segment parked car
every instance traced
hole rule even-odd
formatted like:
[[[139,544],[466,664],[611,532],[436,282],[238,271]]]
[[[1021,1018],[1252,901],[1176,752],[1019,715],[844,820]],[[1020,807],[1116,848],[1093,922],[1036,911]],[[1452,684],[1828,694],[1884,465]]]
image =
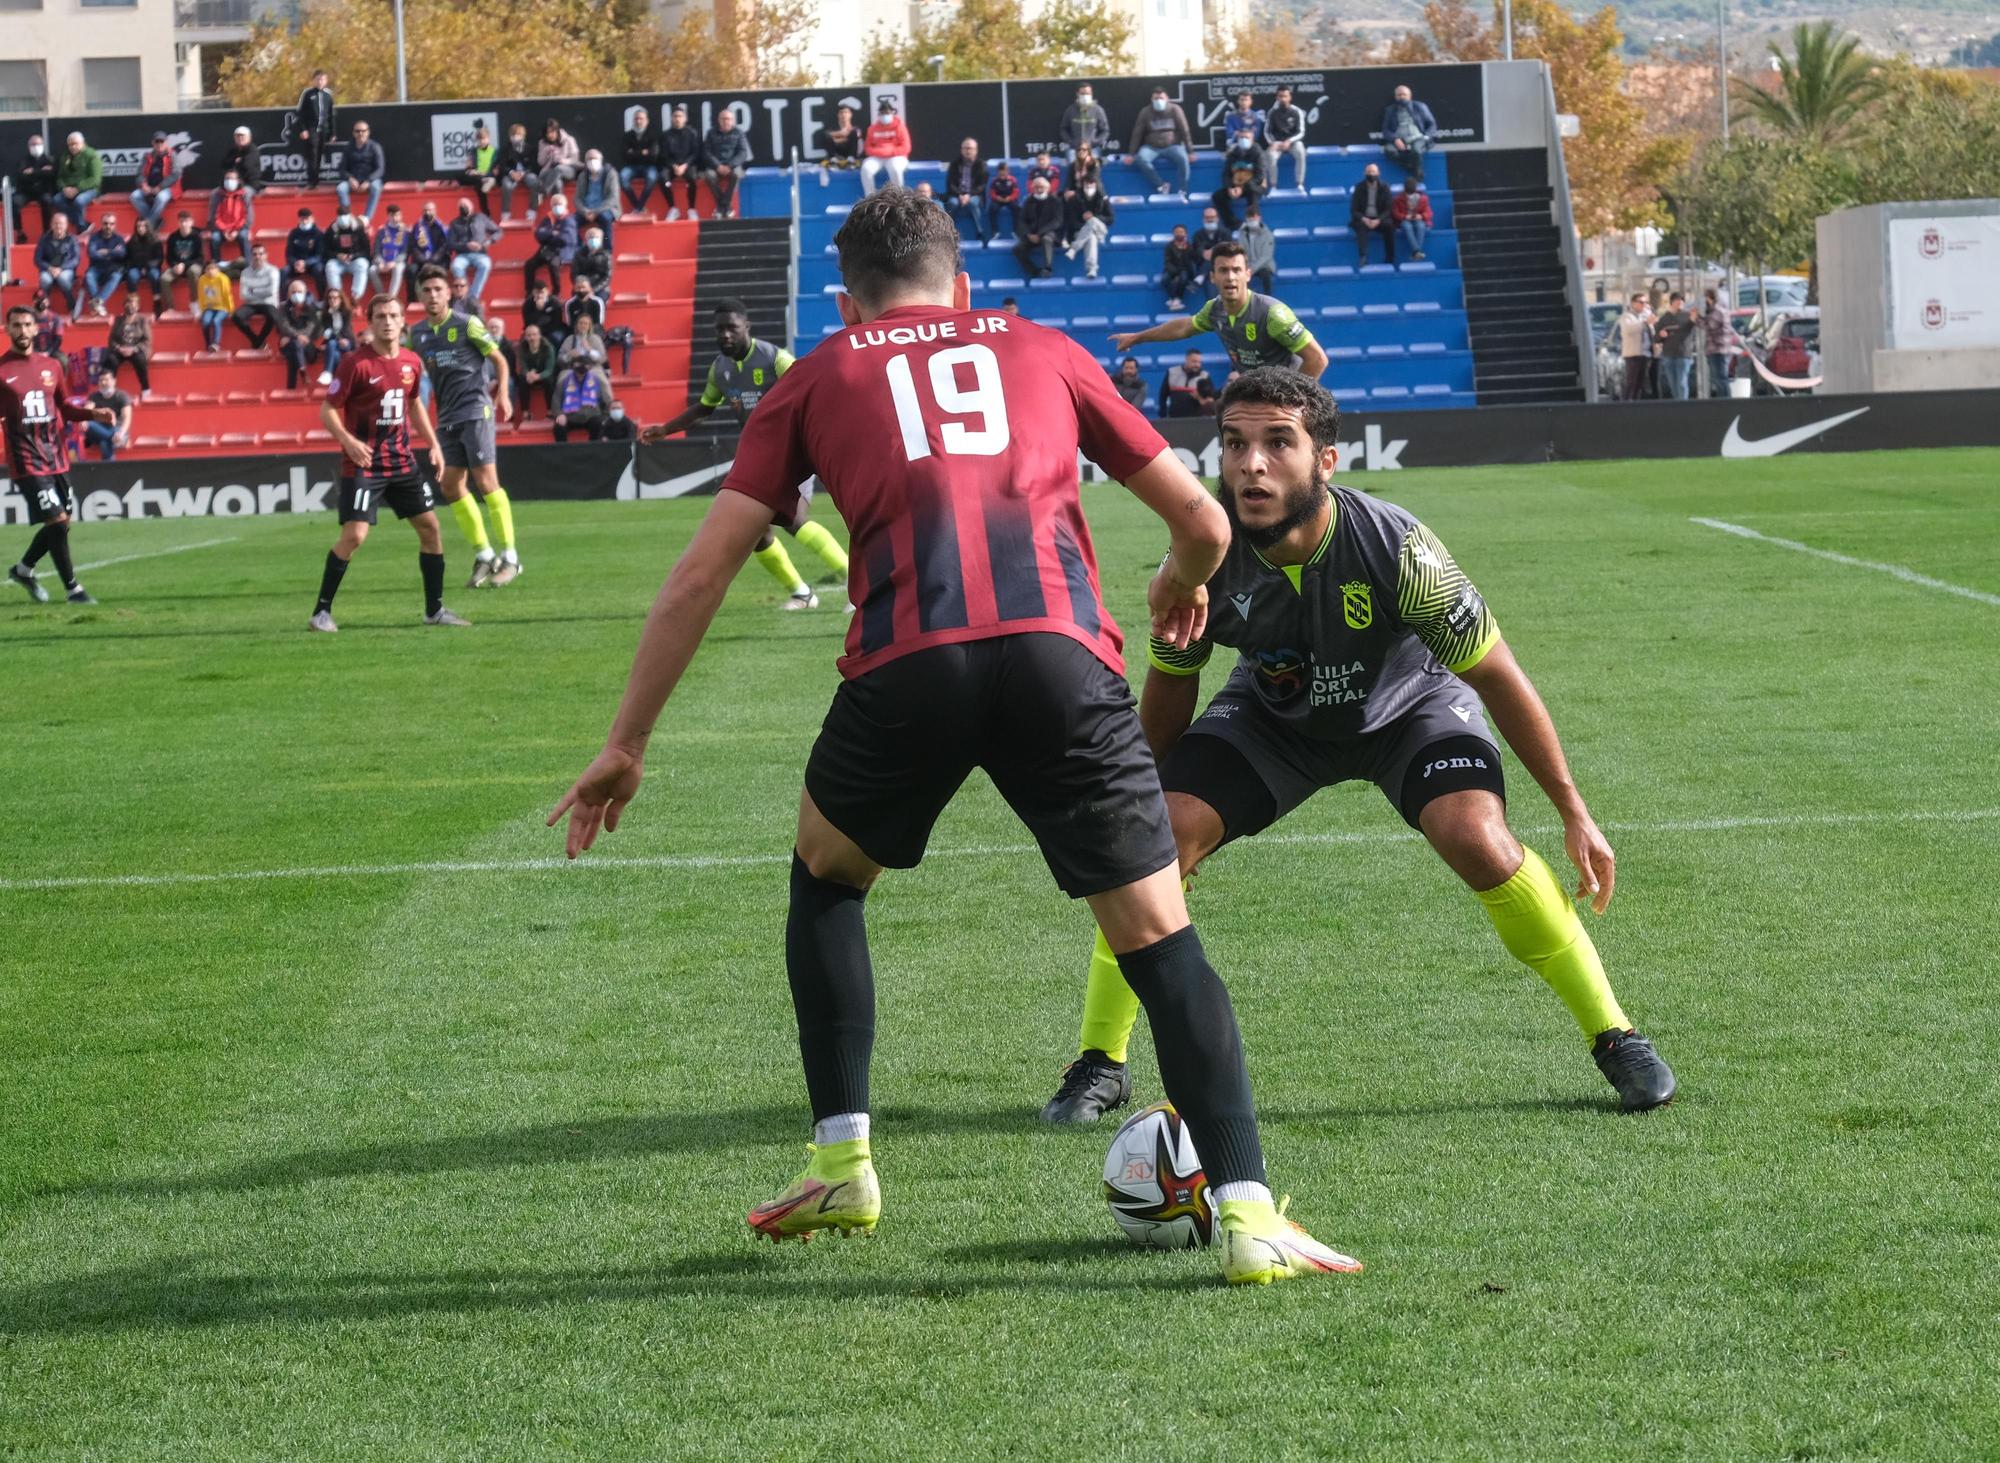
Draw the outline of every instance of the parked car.
[[[1654,258],[1647,266],[1647,274],[1656,277],[1666,277],[1671,284],[1677,277],[1684,276],[1726,279],[1727,271],[1722,265],[1694,256],[1662,255]]]
[[[1809,281],[1795,276],[1767,276],[1761,277],[1762,303],[1774,313],[1783,308],[1806,305],[1809,289]],[[1757,307],[1760,303],[1760,280],[1755,277],[1738,280],[1736,302],[1738,306]]]

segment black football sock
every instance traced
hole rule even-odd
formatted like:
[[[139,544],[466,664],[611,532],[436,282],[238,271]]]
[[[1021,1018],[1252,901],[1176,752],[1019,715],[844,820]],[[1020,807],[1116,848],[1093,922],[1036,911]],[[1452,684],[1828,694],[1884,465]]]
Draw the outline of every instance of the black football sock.
[[[32,570],[47,551],[49,536],[49,526],[44,525],[37,532],[20,561],[22,567]]]
[[[1116,957],[1123,975],[1146,1009],[1163,1086],[1190,1130],[1210,1183],[1265,1182],[1265,1169],[1238,1025],[1225,987],[1208,962],[1192,925],[1154,944]]]
[[[329,549],[327,554],[315,613],[329,612],[350,562]]]
[[[69,542],[69,525],[65,523],[52,523],[45,526],[46,544],[49,557],[66,589],[73,591],[78,587],[74,572]]]
[[[875,1030],[874,987],[863,913],[865,891],[815,877],[795,852],[792,864],[786,939],[787,964],[811,1109],[816,1122],[836,1115],[868,1112],[870,1063]]]
[[[442,553],[433,554],[420,552],[419,556],[425,596],[426,616],[433,616],[439,613],[443,605],[442,595],[445,570],[445,559]]]

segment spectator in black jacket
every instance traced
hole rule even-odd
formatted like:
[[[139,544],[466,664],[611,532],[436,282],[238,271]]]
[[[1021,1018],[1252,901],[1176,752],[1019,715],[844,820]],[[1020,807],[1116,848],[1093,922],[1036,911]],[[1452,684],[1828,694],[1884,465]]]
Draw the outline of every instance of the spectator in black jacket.
[[[1097,181],[1092,180],[1077,190],[1064,203],[1065,219],[1066,255],[1073,260],[1081,252],[1085,265],[1085,278],[1098,278],[1099,249],[1108,237],[1109,227],[1115,221],[1112,201]]]
[[[177,282],[185,283],[190,309],[194,306],[198,281],[203,271],[206,255],[203,238],[189,212],[178,213],[176,229],[164,237],[161,281],[156,297],[156,314],[172,308],[173,285]]]
[[[353,189],[366,189],[368,203],[358,213],[364,224],[371,223],[380,200],[386,176],[386,159],[380,144],[373,140],[368,122],[355,122],[351,141],[344,150],[339,175],[335,187],[336,195],[343,208],[350,207]]]
[[[332,137],[335,125],[335,107],[327,72],[321,70],[315,72],[307,89],[302,93],[293,115],[293,138],[300,146],[306,157],[305,186],[318,186],[324,179],[322,160],[324,148]]]
[[[1363,179],[1355,187],[1350,196],[1350,223],[1356,243],[1358,264],[1365,265],[1368,261],[1368,242],[1371,237],[1379,237],[1383,246],[1385,262],[1395,263],[1395,225],[1392,213],[1393,200],[1389,184],[1381,177],[1379,165],[1371,162],[1366,166]]]
[[[1211,206],[1204,210],[1202,227],[1193,234],[1190,240],[1196,263],[1195,283],[1205,286],[1209,277],[1212,253],[1217,246],[1230,238],[1229,232],[1222,228],[1218,210]]]
[[[565,308],[565,320],[571,335],[579,331],[579,322],[587,318],[592,323],[592,333],[601,332],[604,319],[604,302],[596,293],[590,277],[577,280],[575,291]]]
[[[310,208],[299,208],[297,216],[297,224],[287,235],[284,259],[284,277],[287,285],[296,280],[303,280],[315,293],[323,287],[324,232],[317,225]]]
[[[670,127],[663,132],[660,142],[660,185],[668,203],[667,220],[672,221],[683,216],[683,210],[676,205],[676,184],[684,190],[685,202],[684,216],[690,219],[696,217],[696,183],[701,171],[701,141],[699,133],[689,125],[687,107],[680,103],[672,109]]]
[[[591,282],[594,294],[608,299],[613,268],[613,255],[605,243],[602,229],[592,228],[586,234],[571,265],[573,289],[587,279]]]
[[[514,346],[514,369],[511,378],[520,412],[524,420],[532,409],[534,394],[540,391],[544,418],[553,416],[553,390],[557,369],[556,345],[546,334],[539,319],[530,319],[524,325]],[[530,306],[524,305],[523,315],[527,317]],[[545,286],[539,290],[546,297]]]
[[[549,212],[534,228],[537,250],[524,263],[524,283],[532,288],[540,274],[546,273],[554,286],[560,284],[562,270],[573,263],[579,241],[579,233],[576,220],[569,212],[567,199],[559,191],[549,199]]]
[[[276,332],[279,352],[285,361],[287,372],[287,390],[297,390],[302,378],[320,352],[321,311],[303,283],[294,281],[290,286],[284,303],[276,314]]]
[[[534,327],[553,346],[559,345],[566,332],[566,321],[562,305],[553,295],[548,282],[538,280],[523,303],[521,311],[522,328],[520,337],[525,338],[530,327]]]
[[[660,180],[660,135],[651,127],[649,113],[642,107],[635,107],[632,114],[632,125],[625,131],[620,156],[619,174],[626,201],[634,212],[644,212],[654,189]]]
[[[852,107],[841,105],[836,108],[835,122],[819,130],[816,140],[824,154],[820,161],[823,184],[828,170],[853,170],[859,167],[864,135],[863,130],[855,124]]]
[[[223,155],[220,166],[221,175],[235,170],[242,188],[253,197],[270,185],[264,174],[264,165],[260,150],[253,142],[250,127],[240,125],[234,129],[231,147]]]
[[[1052,275],[1054,253],[1060,242],[1064,221],[1063,203],[1050,190],[1046,179],[1039,178],[1034,180],[1028,197],[1022,205],[1014,256],[1029,278]]]
[[[733,217],[737,211],[736,199],[742,173],[751,161],[752,153],[748,135],[736,128],[734,113],[726,108],[716,116],[716,124],[704,135],[701,162],[702,176],[709,185],[717,217]]]
[[[1012,173],[1009,160],[999,159],[987,186],[985,224],[981,242],[989,242],[1000,232],[1000,216],[1005,213],[1009,232],[1018,229],[1021,195],[1019,181]]]
[[[1305,135],[1306,118],[1302,109],[1294,104],[1291,86],[1279,86],[1276,92],[1276,100],[1266,115],[1264,129],[1266,145],[1263,157],[1263,188],[1268,192],[1276,189],[1278,165],[1281,158],[1290,157],[1295,167],[1295,185],[1302,194],[1305,190],[1307,161]]]
[[[1212,202],[1224,230],[1232,235],[1241,227],[1247,208],[1258,200],[1259,191],[1253,177],[1256,170],[1255,165],[1247,160],[1238,159],[1231,162],[1229,174],[1212,195]]]
[[[987,238],[986,219],[986,189],[988,170],[985,161],[980,158],[977,139],[968,136],[961,143],[957,155],[944,161],[943,205],[965,233],[965,224],[970,223],[969,237],[979,239]]]
[[[15,222],[17,234],[24,231],[24,210],[28,203],[34,202],[41,212],[41,232],[45,234],[50,230],[53,211],[52,200],[57,192],[56,178],[57,164],[39,133],[29,137],[23,156],[14,173],[15,195]]]
[[[1199,271],[1199,262],[1185,225],[1175,225],[1171,238],[1165,247],[1161,285],[1166,295],[1166,308],[1177,311],[1184,309],[1186,292],[1195,284]]]
[[[525,186],[528,192],[530,217],[539,204],[539,178],[534,149],[529,145],[526,126],[516,123],[509,128],[507,139],[494,158],[492,172],[501,194],[501,222],[511,222],[514,191]]]

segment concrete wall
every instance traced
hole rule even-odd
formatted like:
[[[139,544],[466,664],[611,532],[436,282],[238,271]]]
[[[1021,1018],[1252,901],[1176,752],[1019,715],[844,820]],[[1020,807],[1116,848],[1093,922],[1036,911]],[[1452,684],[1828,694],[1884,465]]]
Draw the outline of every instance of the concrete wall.
[[[1486,141],[1478,144],[1453,144],[1453,150],[1546,149],[1554,139],[1547,107],[1543,63],[1537,61],[1483,62],[1486,104]],[[1382,104],[1386,105],[1390,97],[1386,88]]]
[[[1874,355],[1887,344],[1886,234],[1878,207],[1845,209],[1817,220],[1816,228],[1821,326],[1822,391],[1828,393],[1859,393],[1875,390]]]
[[[2000,346],[1994,342],[1993,322],[2000,319],[2000,256],[2000,248],[2000,200],[1893,202],[1841,210],[1816,221],[1824,392],[1921,391],[1980,388],[2000,384]],[[1960,334],[1956,347],[1933,346],[1897,333],[1899,322],[1929,299],[1937,311],[1936,322],[1944,339]],[[1986,221],[1985,229],[1930,228],[1923,220]],[[1912,260],[1911,247],[1918,233],[1926,235],[1923,258]],[[1897,300],[1898,279],[1911,298]]]
[[[142,111],[171,111],[176,103],[173,0],[139,0],[135,5],[114,7],[84,6],[76,0],[43,0],[38,9],[0,11],[0,58],[43,62],[48,94],[44,115],[66,115],[87,111],[90,99],[85,94],[84,60],[100,58],[137,58],[140,62]]]

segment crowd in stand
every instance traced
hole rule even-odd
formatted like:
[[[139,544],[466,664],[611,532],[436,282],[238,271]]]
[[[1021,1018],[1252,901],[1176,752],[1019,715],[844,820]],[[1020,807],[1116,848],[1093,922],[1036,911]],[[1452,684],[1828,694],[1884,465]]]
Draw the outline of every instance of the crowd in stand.
[[[338,107],[324,71],[300,95],[288,138],[305,156],[307,188],[333,182],[339,213],[325,223],[301,206],[277,261],[255,240],[257,203],[272,185],[249,127],[237,127],[201,215],[167,134],[156,133],[130,193],[131,231],[108,211],[86,230],[86,210],[104,191],[103,159],[74,132],[57,157],[35,136],[13,174],[18,209],[39,208],[44,230],[34,252],[38,315],[58,348],[64,323],[53,303],[105,317],[125,290],[106,358],[115,370],[131,365],[143,396],[150,388],[151,323],[141,311],[140,288],[149,288],[154,319],[174,308],[177,286],[199,318],[207,354],[221,354],[228,326],[253,350],[275,349],[293,390],[314,370],[324,384],[356,341],[355,320],[373,292],[416,298],[416,276],[430,265],[449,270],[458,307],[483,317],[495,246],[521,198],[533,235],[512,374],[524,408],[539,402],[562,436],[575,424],[593,433],[610,422],[609,351],[618,344],[628,370],[632,332],[607,326],[617,224],[661,196],[666,220],[695,216],[699,184],[721,217],[738,214],[741,177],[753,159],[749,138],[726,108],[700,133],[677,104],[662,128],[636,107],[612,158],[548,117],[532,141],[526,123],[510,123],[502,140],[481,122],[458,170],[465,192],[449,221],[428,201],[412,221],[393,200],[376,224],[392,164],[362,119],[336,149]],[[1010,232],[1025,275],[1053,275],[1059,254],[1094,279],[1117,216],[1102,170],[1122,154],[1157,194],[1187,194],[1198,146],[1184,109],[1159,87],[1120,140],[1088,82],[1060,118],[1058,148],[1029,157],[1018,176],[1008,159],[988,160],[970,136],[945,161],[942,191],[920,183],[980,243]],[[1175,225],[1159,278],[1170,310],[1206,294],[1212,250],[1228,239],[1247,248],[1253,288],[1269,292],[1277,272],[1277,245],[1260,207],[1288,165],[1293,188],[1306,192],[1306,115],[1283,85],[1265,109],[1246,91],[1223,116],[1223,180],[1206,201],[1198,229]],[[1432,214],[1422,175],[1438,127],[1428,108],[1399,85],[1382,119],[1383,157],[1404,175],[1393,188],[1373,162],[1350,197],[1349,220],[1362,264],[1375,241],[1392,264],[1399,239],[1410,258],[1422,259]],[[903,184],[914,146],[895,99],[883,96],[865,128],[844,105],[817,137],[824,170],[856,169],[865,192]],[[1211,385],[1193,353],[1160,388],[1164,415],[1191,408]]]

